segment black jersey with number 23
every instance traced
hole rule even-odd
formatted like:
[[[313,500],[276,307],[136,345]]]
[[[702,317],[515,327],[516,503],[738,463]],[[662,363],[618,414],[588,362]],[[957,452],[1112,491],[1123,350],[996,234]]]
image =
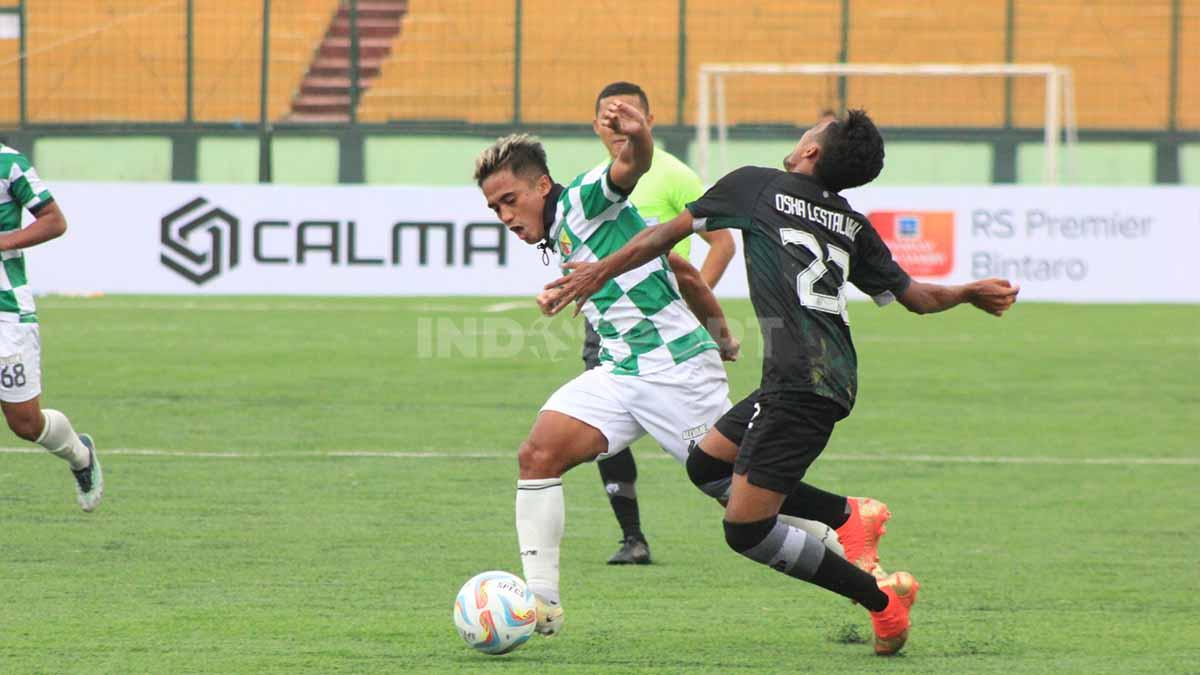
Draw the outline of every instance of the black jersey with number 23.
[[[751,298],[764,339],[762,393],[808,391],[831,399],[851,410],[857,391],[857,359],[849,328],[845,290],[847,280],[883,306],[905,290],[911,281],[867,219],[853,210],[843,197],[824,188],[815,177],[748,165],[725,176],[689,207],[697,231],[730,228],[741,229]]]

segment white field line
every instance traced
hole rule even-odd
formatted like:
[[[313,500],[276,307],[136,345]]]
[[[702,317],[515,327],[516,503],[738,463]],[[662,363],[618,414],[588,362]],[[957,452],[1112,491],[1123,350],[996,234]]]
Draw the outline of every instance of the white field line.
[[[1045,456],[1005,456],[898,454],[832,454],[822,456],[821,461],[848,462],[880,462],[1047,465],[1144,466],[1200,466],[1200,457],[1165,458],[1113,457],[1076,458]],[[240,459],[351,458],[429,459],[482,459],[515,460],[516,450],[480,452],[349,450],[337,450],[295,453],[190,451],[159,449],[101,449],[100,456],[121,456],[189,458]],[[34,447],[0,447],[0,454],[44,454],[44,450]],[[639,458],[661,460],[672,459],[666,454],[642,452]]]
[[[271,302],[200,302],[181,298],[177,301],[113,302],[101,299],[78,303],[53,304],[53,296],[43,296],[42,304],[54,311],[74,310],[111,311],[115,310],[166,311],[254,312],[275,311],[298,312],[328,311],[394,314],[401,311],[412,311],[445,314],[491,314],[522,310],[536,311],[536,306],[532,298],[525,300],[494,303],[481,306],[477,304],[429,303],[414,304],[403,302],[392,304],[372,304],[340,303],[326,299],[315,302],[287,301]]]
[[[99,299],[78,303],[54,304],[53,299],[62,296],[47,295],[40,298],[43,309],[54,311],[165,311],[255,313],[264,312],[334,312],[378,314],[383,313],[411,312],[476,316],[537,309],[533,299],[501,302],[485,305],[423,302],[413,305],[402,301],[395,304],[365,304],[335,302],[326,298],[316,302],[289,300],[274,302],[210,302],[185,299],[135,302],[116,302]],[[855,343],[906,344],[971,344],[982,340],[981,336],[965,333],[945,333],[932,335],[906,336],[883,335],[861,332],[855,338]],[[1123,341],[1125,347],[1200,346],[1200,335],[1163,335]],[[760,350],[757,323],[752,321],[736,324],[744,338],[743,353],[749,348]],[[1012,343],[1043,344],[1051,339],[1039,334],[1027,334],[1005,338]],[[1054,339],[1057,344],[1089,346],[1097,343],[1089,336],[1077,336],[1071,340]],[[476,337],[493,334],[486,332],[465,332],[462,337]]]
[[[536,306],[534,302],[531,298],[530,300],[513,301],[490,304],[483,308],[483,311],[487,313],[499,313],[517,310],[533,310]]]

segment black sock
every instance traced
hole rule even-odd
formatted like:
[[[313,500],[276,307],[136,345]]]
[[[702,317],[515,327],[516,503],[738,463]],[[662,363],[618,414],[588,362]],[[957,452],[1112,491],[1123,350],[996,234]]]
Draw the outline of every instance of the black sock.
[[[779,512],[789,516],[798,517],[823,523],[835,529],[844,524],[849,518],[849,505],[846,497],[826,492],[805,483],[799,483],[797,488],[784,500]]]
[[[880,611],[888,605],[888,597],[878,587],[876,578],[831,551],[826,550],[824,556],[815,573],[808,581],[851,599],[855,600],[871,611]]]
[[[778,521],[775,516],[763,520],[745,523],[724,522],[726,541],[730,548],[751,559],[790,576],[809,582],[858,602],[872,611],[880,611],[888,605],[888,597],[879,589],[875,578],[824,547],[815,538]]]
[[[637,468],[633,455],[628,447],[596,463],[610,501],[611,506],[625,538],[634,537],[640,539],[645,539],[640,527],[640,513],[636,495]]]

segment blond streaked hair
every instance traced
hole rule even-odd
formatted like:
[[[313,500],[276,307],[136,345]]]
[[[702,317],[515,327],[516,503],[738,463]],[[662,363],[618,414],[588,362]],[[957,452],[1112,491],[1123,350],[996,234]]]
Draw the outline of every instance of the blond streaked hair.
[[[474,176],[479,186],[490,176],[506,168],[516,175],[535,180],[542,175],[549,175],[546,152],[539,139],[533,135],[521,133],[509,135],[499,139],[492,145],[480,153],[476,158]]]

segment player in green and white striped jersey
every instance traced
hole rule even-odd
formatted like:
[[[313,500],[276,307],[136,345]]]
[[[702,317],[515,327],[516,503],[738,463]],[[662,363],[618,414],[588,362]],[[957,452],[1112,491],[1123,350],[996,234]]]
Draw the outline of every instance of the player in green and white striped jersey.
[[[689,446],[729,407],[727,380],[721,358],[736,359],[738,346],[711,291],[685,260],[674,254],[656,259],[615,279],[581,308],[601,338],[601,367],[584,372],[554,393],[542,408],[527,440],[520,446],[516,516],[525,580],[537,597],[538,632],[551,636],[560,630],[563,617],[558,588],[559,545],[562,537],[564,507],[561,475],[571,467],[625,447],[647,433],[681,463],[686,461]],[[647,226],[627,198],[651,163],[654,145],[643,115],[634,107],[616,100],[602,113],[604,122],[630,139],[612,163],[581,175],[565,187],[551,181],[544,151],[536,139],[521,134],[501,139],[477,158],[475,176],[489,204],[509,230],[527,243],[558,251],[562,262],[598,260],[616,250]],[[537,300],[544,312],[555,303],[555,293],[542,293]],[[672,268],[691,270],[676,281]]]
[[[637,496],[637,466],[632,450],[626,447],[596,463],[608,500],[622,532],[619,548],[608,560],[608,564],[649,564],[651,560],[649,544],[641,528],[640,508]],[[685,205],[700,198],[704,191],[703,183],[697,174],[683,162],[660,147],[655,147],[651,169],[640,178],[629,199],[648,226],[669,221],[685,209]],[[609,83],[598,93],[594,108],[593,130],[607,151],[607,160],[598,166],[602,168],[617,157],[628,139],[601,122],[601,111],[616,99],[640,109],[653,134],[654,117],[647,94],[639,85],[624,81]],[[731,232],[720,230],[697,233],[710,247],[702,265],[697,261],[700,277],[714,291],[737,248]],[[599,367],[600,337],[586,324],[582,357],[587,368]],[[679,242],[672,250],[686,260],[691,261],[691,237]]]
[[[27,277],[23,250],[61,236],[66,230],[65,218],[51,195],[26,157],[11,147],[0,145],[0,221],[0,407],[11,430],[21,438],[37,443],[54,455],[67,461],[76,480],[77,500],[84,511],[90,512],[98,505],[103,493],[102,473],[91,438],[85,434],[76,434],[68,418],[60,411],[41,408],[40,333],[32,294]],[[24,211],[29,211],[35,218],[28,226],[22,227]]]

